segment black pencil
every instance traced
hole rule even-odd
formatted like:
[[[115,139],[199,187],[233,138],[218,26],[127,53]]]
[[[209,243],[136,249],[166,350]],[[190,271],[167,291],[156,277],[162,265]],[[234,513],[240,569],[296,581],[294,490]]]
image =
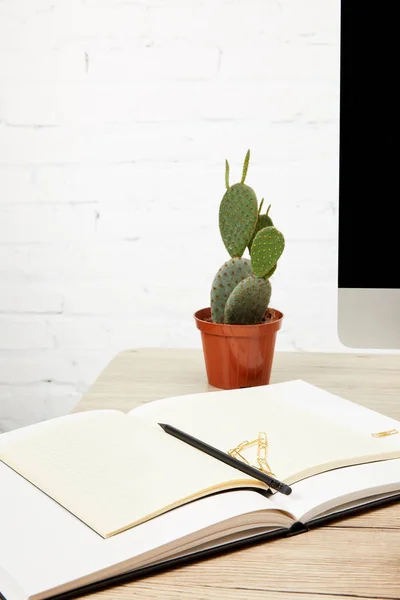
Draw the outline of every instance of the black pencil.
[[[228,465],[245,473],[261,481],[266,484],[271,488],[286,495],[290,495],[292,490],[288,485],[264,473],[256,468],[244,463],[224,452],[168,424],[159,423],[160,427],[167,433],[184,442],[223,462]]]

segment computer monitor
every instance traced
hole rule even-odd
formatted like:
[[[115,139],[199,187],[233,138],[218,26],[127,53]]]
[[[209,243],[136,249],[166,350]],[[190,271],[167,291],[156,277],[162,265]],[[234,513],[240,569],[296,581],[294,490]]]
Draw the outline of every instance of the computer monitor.
[[[400,220],[398,216],[400,201],[400,133],[399,129],[400,101],[398,89],[398,27],[394,4],[379,5],[358,0],[342,0],[341,15],[341,47],[339,201],[338,236],[338,327],[340,341],[346,346],[354,348],[400,349]]]

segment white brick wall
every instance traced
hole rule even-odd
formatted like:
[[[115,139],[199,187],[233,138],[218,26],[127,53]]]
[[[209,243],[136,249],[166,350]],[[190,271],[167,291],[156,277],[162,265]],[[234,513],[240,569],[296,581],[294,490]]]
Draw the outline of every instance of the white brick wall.
[[[238,178],[246,148],[253,150],[248,182],[270,204],[275,221],[287,237],[287,249],[273,284],[273,304],[286,312],[285,324],[278,341],[279,350],[342,350],[336,335],[336,250],[338,163],[339,67],[339,0],[123,0],[0,0],[0,431],[67,412],[115,353],[124,348],[146,346],[201,346],[192,318],[193,311],[208,304],[209,286],[215,271],[226,258],[217,225],[218,205],[224,191],[224,158],[230,158],[233,181]]]

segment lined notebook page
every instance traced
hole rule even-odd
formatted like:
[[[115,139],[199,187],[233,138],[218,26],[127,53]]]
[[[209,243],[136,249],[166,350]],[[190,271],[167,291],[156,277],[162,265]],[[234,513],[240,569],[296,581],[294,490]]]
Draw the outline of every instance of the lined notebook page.
[[[251,478],[168,435],[157,425],[136,422],[119,411],[93,411],[59,418],[11,432],[0,437],[0,459],[75,515],[103,537],[109,537],[183,502],[200,496],[209,491],[249,484]],[[255,485],[264,486],[259,481]]]
[[[313,475],[335,468],[377,460],[400,457],[400,426],[399,422],[341,398],[300,380],[246,389],[199,394],[156,401],[133,410],[130,414],[131,419],[151,423],[161,422],[168,423],[193,435],[226,452],[238,446],[241,442],[254,440],[262,430],[267,436],[267,461],[272,471],[278,479],[291,484]],[[257,467],[257,446],[242,450],[242,456]],[[372,433],[396,428],[399,433],[392,436],[375,438]]]

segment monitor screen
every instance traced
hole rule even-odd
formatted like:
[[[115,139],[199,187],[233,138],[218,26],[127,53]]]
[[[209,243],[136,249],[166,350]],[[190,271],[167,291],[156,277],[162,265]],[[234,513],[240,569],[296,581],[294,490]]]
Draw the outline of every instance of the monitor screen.
[[[400,318],[394,314],[400,307],[400,270],[397,263],[399,252],[399,228],[396,205],[399,201],[398,185],[400,159],[397,147],[399,142],[398,41],[397,20],[392,6],[350,0],[341,2],[341,46],[340,123],[338,278],[339,292],[339,336],[346,345],[357,347],[400,348]],[[378,333],[375,325],[369,337],[356,331],[357,327],[367,327],[371,319],[377,320],[379,326],[391,331]],[[389,311],[385,319],[380,315],[381,311]],[[370,302],[374,308],[374,314],[367,308]],[[362,320],[357,326],[357,314]],[[368,312],[362,317],[364,308]]]

